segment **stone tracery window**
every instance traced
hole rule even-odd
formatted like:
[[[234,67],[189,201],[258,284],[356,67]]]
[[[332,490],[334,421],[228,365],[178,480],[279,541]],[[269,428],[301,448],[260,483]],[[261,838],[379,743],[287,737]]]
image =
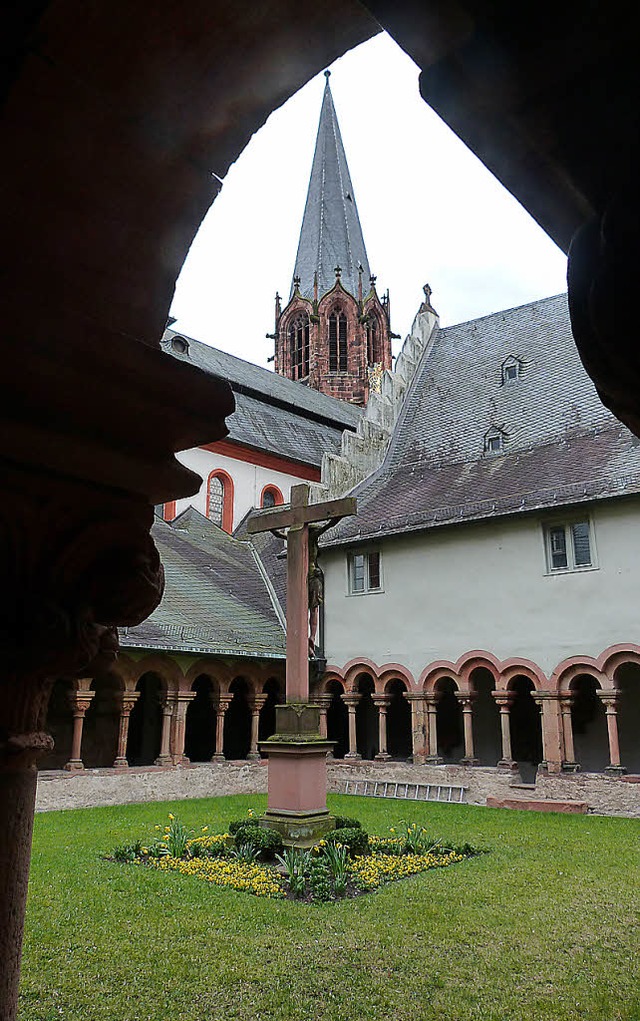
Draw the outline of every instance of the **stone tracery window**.
[[[366,322],[367,360],[369,367],[382,361],[379,348],[380,346],[379,336],[380,332],[377,318],[373,317]]]
[[[338,371],[347,371],[348,364],[347,359],[347,320],[346,315],[342,312],[334,312],[330,314],[328,323],[329,327],[329,371],[333,372]]]
[[[288,334],[292,372],[292,378],[298,380],[305,378],[309,375],[309,350],[310,328],[309,316],[305,313],[301,313],[290,322],[288,329]]]

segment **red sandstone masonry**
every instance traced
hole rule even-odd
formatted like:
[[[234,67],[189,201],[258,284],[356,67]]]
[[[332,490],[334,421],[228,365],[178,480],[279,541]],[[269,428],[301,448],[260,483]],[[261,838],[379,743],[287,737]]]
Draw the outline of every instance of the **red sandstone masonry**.
[[[542,800],[529,800],[513,798],[498,798],[490,795],[486,801],[487,807],[491,807],[522,810],[528,810],[546,812],[555,812],[569,814],[586,814],[589,810],[586,802],[557,801],[548,799]]]

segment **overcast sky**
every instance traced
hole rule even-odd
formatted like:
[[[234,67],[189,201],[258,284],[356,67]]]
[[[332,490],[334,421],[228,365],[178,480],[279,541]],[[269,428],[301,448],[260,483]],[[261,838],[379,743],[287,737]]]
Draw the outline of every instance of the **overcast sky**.
[[[422,285],[429,282],[433,289],[432,301],[443,325],[457,323],[566,290],[564,254],[419,96],[417,66],[385,33],[357,47],[332,65],[331,86],[372,272],[376,274],[379,294],[390,289],[392,329],[405,338],[422,298]],[[325,79],[321,73],[271,116],[231,168],[194,241],[178,281],[171,313],[178,318],[174,329],[264,366],[274,347],[264,334],[273,332],[275,291],[288,299],[315,142]]]

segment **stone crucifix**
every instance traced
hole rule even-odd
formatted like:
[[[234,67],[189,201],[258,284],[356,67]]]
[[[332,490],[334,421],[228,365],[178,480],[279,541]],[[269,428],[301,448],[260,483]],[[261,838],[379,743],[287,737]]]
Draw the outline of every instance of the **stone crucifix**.
[[[317,570],[317,536],[342,518],[356,513],[356,497],[347,497],[315,504],[309,504],[309,485],[301,484],[292,487],[288,506],[259,511],[248,521],[249,534],[271,531],[279,535],[286,529],[287,557],[286,661],[286,702],[304,703],[309,701],[309,593],[310,571]],[[320,522],[326,523],[324,527],[317,527]]]

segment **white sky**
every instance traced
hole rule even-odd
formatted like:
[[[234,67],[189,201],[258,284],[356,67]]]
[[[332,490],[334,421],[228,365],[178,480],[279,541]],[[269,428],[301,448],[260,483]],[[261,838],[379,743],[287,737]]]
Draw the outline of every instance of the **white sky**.
[[[372,272],[376,274],[378,293],[390,290],[392,329],[405,338],[422,299],[422,285],[427,282],[433,287],[432,301],[444,326],[460,322],[566,290],[566,259],[563,253],[419,96],[417,66],[385,33],[357,47],[332,65],[331,86]],[[276,290],[288,300],[325,82],[321,73],[271,116],[229,170],[221,190],[197,233],[177,283],[171,314],[178,317],[174,329],[266,367],[274,343],[264,337],[274,329],[274,297]]]

